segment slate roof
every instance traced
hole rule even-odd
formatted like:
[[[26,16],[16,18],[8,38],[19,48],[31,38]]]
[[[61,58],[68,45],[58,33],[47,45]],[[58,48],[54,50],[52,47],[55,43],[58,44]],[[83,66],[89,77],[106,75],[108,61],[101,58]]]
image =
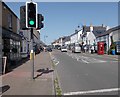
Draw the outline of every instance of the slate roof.
[[[90,32],[90,26],[83,26],[83,32]]]
[[[76,32],[72,34],[69,36],[73,36],[79,32]]]
[[[93,26],[93,33],[95,36],[96,37],[106,32],[106,27],[100,26]],[[83,33],[88,32],[90,32],[90,26],[83,26]]]
[[[70,41],[70,36],[69,36],[67,37],[66,37],[64,41],[67,42],[65,41]]]
[[[99,37],[98,36],[105,33],[106,31],[106,27],[100,26],[96,26],[94,27],[93,28],[93,35],[94,33],[95,37]]]
[[[120,29],[120,25],[115,27],[114,27],[108,30],[104,33],[97,36],[98,37],[104,36],[110,34],[110,33],[119,29]]]
[[[71,34],[70,37],[75,35],[76,34],[80,31],[81,31],[81,29],[79,30],[75,30],[75,33]]]

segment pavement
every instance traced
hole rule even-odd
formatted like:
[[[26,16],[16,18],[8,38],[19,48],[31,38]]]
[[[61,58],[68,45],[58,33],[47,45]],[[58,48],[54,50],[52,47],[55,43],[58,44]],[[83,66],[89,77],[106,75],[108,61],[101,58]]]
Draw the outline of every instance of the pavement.
[[[35,79],[32,79],[32,72],[31,74],[32,69],[31,60],[30,60],[25,63],[24,63],[20,66],[14,69],[10,72],[6,74],[2,75],[2,87],[3,93],[0,94],[3,95],[54,95],[53,80],[53,74],[54,70],[52,68],[52,64],[50,56],[48,52],[41,52],[41,53],[35,56],[34,73],[34,75]]]

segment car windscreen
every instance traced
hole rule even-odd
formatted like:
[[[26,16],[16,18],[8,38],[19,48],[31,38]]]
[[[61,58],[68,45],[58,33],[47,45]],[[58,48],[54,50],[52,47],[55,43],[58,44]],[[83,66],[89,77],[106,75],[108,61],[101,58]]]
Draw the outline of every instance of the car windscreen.
[[[62,46],[62,49],[66,49],[65,45],[63,48]]]
[[[80,47],[80,45],[79,44],[75,44],[75,47]]]

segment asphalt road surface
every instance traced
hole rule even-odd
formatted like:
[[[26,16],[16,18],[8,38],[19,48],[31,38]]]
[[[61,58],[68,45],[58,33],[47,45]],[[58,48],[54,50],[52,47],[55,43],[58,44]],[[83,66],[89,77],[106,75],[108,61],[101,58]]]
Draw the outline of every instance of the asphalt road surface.
[[[56,68],[59,80],[60,86],[62,90],[63,95],[118,95],[118,90],[120,90],[118,87],[118,59],[104,56],[105,55],[100,56],[102,55],[84,54],[80,53],[62,52],[58,50],[53,50],[52,55],[58,62]]]

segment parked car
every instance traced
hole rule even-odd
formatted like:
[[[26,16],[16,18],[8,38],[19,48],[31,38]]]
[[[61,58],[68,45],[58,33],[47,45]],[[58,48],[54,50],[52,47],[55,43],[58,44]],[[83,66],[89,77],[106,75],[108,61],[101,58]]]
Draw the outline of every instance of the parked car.
[[[44,51],[47,52],[47,47],[44,47]]]
[[[48,52],[52,52],[52,50],[49,46],[47,49]]]
[[[72,47],[72,52],[75,53],[81,53],[81,48],[79,44],[74,44],[73,49]]]
[[[58,47],[58,50],[61,50],[61,47]]]
[[[61,52],[67,52],[67,47],[66,46],[62,46],[61,48]]]

